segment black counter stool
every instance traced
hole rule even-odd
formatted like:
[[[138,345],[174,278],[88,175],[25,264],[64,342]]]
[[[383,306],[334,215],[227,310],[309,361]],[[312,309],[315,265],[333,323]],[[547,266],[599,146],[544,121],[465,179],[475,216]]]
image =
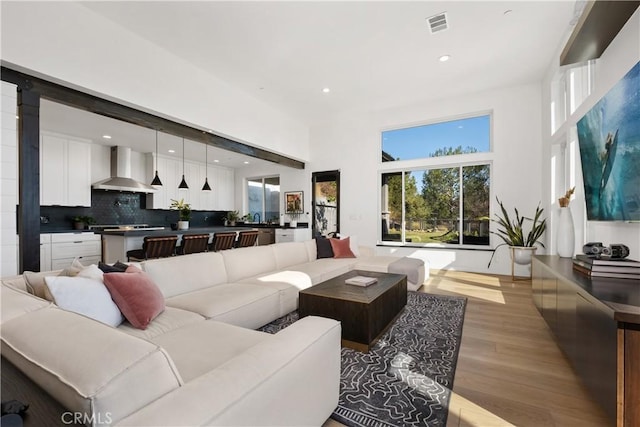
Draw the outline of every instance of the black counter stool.
[[[235,247],[238,248],[247,247],[256,245],[256,242],[258,237],[259,231],[255,230],[248,231],[243,231],[239,232],[237,241]]]
[[[188,254],[204,252],[208,250],[208,243],[210,236],[209,234],[183,234],[181,245],[176,248],[177,255],[186,255]]]
[[[177,235],[164,235],[160,236],[145,236],[142,249],[138,249],[127,251],[127,261],[143,261],[147,259],[169,257],[175,255],[175,250],[178,237]]]
[[[236,232],[217,232],[219,233],[214,233],[212,242],[210,246],[210,250],[217,251],[225,250],[233,248],[235,242],[236,236]]]

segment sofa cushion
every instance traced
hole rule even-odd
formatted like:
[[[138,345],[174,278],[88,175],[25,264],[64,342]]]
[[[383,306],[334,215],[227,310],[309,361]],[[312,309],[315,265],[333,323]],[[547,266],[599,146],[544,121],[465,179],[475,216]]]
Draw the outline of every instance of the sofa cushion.
[[[13,319],[2,324],[2,355],[71,412],[78,411],[97,418],[99,413],[104,420],[105,414],[110,413],[110,420],[114,423],[180,386],[182,382],[169,356],[155,344],[130,336],[96,321],[51,306]]]
[[[149,323],[164,310],[165,306],[164,298],[161,292],[152,280],[148,274],[134,267],[129,267],[128,272],[113,272],[104,274],[104,283],[110,293],[112,298],[126,319],[135,327],[139,329],[146,329]],[[138,271],[129,272],[129,269],[134,269]]]
[[[123,426],[179,425],[256,426],[260,425],[285,426],[321,426],[338,404],[340,380],[340,323],[330,319],[308,316],[279,332],[272,337],[252,347],[215,369],[189,382],[179,389],[165,396],[122,421]]]
[[[329,240],[334,254],[334,258],[356,258],[350,248],[350,238],[348,237],[342,240],[333,238]]]
[[[268,334],[227,324],[212,320],[194,323],[157,337],[151,340],[163,348],[171,357],[184,381],[188,382],[212,370],[257,344],[274,336]]]
[[[279,317],[279,294],[277,290],[263,286],[247,284],[234,283],[219,285],[166,299],[165,305],[195,312],[205,317],[240,326],[255,329]]]
[[[45,280],[47,288],[53,298],[53,302],[59,307],[63,309],[84,315],[113,327],[117,326],[124,320],[120,311],[112,299],[110,294],[103,282],[95,279],[86,277],[48,276]]]
[[[329,279],[352,270],[357,261],[357,258],[343,258],[339,259],[333,258],[323,258],[311,262],[295,265],[281,271],[297,272],[304,273],[313,286]],[[281,272],[274,272],[269,274],[257,277],[261,278],[267,276],[274,278],[279,276],[274,274]],[[289,276],[298,278],[303,276]],[[307,286],[305,282],[302,282],[303,286]]]
[[[276,263],[276,268],[272,269],[271,271],[285,268],[289,266],[303,263],[311,261],[308,256],[305,244],[302,242],[284,242],[276,245],[272,245],[271,248],[274,252]]]
[[[334,255],[330,240],[326,238],[319,237],[315,239],[317,251],[317,259],[326,258],[333,258]]]
[[[148,273],[166,298],[205,288],[227,282],[227,273],[224,261],[220,253],[208,252],[145,261],[141,264],[144,271]]]
[[[317,259],[317,249],[315,239],[311,239],[304,242],[307,250],[307,253],[309,261],[311,261]]]
[[[227,271],[229,284],[245,278],[276,270],[277,266],[275,255],[272,246],[280,246],[276,245],[257,246],[231,250],[221,251]]]
[[[0,289],[0,300],[1,304],[0,309],[1,323],[23,315],[30,312],[52,306],[50,302],[34,296],[27,292],[3,283]]]
[[[118,329],[130,335],[148,340],[158,336],[182,327],[189,324],[200,322],[206,319],[202,316],[193,312],[172,307],[165,307],[164,311],[157,316],[144,330],[136,328],[127,321],[118,326]]]
[[[25,281],[28,292],[41,298],[45,298],[45,277],[58,275],[58,272],[39,272],[39,273],[28,271],[23,272],[23,277]]]

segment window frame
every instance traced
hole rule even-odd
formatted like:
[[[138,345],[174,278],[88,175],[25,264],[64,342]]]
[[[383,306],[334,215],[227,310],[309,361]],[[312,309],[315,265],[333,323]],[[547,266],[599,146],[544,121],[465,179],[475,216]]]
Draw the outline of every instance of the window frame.
[[[378,216],[382,215],[382,198],[381,191],[383,174],[398,173],[402,175],[402,199],[405,200],[405,173],[419,171],[485,165],[489,166],[489,218],[493,217],[494,179],[494,119],[493,110],[483,110],[470,113],[446,117],[380,129],[379,152],[382,153],[383,133],[386,131],[433,124],[489,115],[489,151],[454,155],[384,162],[379,155],[377,198]],[[494,244],[493,237],[490,232],[488,245],[475,245],[465,244],[461,242],[456,244],[442,243],[422,243],[406,242],[406,232],[405,228],[406,220],[406,214],[403,202],[402,217],[401,242],[383,240],[382,227],[377,226],[377,244],[381,246],[438,248],[459,249],[493,250]],[[461,184],[458,226],[459,235],[462,236],[464,220],[464,190]],[[462,185],[463,175],[460,170],[459,179]]]
[[[245,198],[246,208],[247,213],[251,212],[249,197],[249,182],[256,182],[260,180],[262,184],[262,198],[261,203],[260,222],[266,223],[269,219],[265,218],[266,212],[266,201],[265,192],[266,188],[265,184],[265,180],[276,178],[280,181],[280,174],[271,174],[269,175],[250,177],[245,177],[245,188],[246,194]],[[279,211],[278,216],[282,213]],[[281,187],[281,184],[278,185]]]

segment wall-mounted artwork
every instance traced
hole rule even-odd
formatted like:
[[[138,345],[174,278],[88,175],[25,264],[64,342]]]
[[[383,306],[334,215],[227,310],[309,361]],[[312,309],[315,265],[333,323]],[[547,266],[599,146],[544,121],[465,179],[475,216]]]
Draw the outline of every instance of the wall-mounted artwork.
[[[588,220],[601,221],[640,221],[640,62],[638,62],[577,124]]]
[[[299,213],[303,212],[303,191],[298,191],[294,192],[285,192],[285,211],[287,214],[294,213]]]

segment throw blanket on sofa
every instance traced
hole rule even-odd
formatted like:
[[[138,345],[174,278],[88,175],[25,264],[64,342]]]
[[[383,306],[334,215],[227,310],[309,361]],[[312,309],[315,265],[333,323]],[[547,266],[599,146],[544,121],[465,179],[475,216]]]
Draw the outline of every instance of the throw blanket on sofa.
[[[419,275],[418,271],[421,266],[425,263],[419,259],[406,257],[403,257],[389,264],[388,269],[389,273],[403,274],[407,275],[407,281],[414,283],[418,283],[419,279]]]

